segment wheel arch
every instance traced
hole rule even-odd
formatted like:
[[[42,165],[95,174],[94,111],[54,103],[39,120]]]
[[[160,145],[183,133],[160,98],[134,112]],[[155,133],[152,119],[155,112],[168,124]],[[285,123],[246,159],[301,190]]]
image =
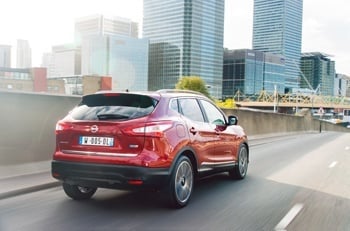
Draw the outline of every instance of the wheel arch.
[[[242,142],[240,145],[240,146],[243,145],[244,145],[247,151],[248,163],[249,163],[250,156],[250,152],[248,142],[244,141],[246,142]]]
[[[193,169],[195,177],[197,177],[198,173],[198,165],[197,158],[195,152],[192,148],[188,147],[184,147],[186,148],[181,149],[178,153],[174,159],[172,164],[171,167],[171,172],[172,172],[178,159],[182,156],[184,156],[188,157],[191,162]]]

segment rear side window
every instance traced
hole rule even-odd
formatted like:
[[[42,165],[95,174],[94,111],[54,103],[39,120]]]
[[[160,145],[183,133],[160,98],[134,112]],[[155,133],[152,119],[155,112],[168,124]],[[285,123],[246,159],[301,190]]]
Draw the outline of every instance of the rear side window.
[[[148,96],[143,95],[131,94],[97,94],[93,95],[88,95],[83,97],[81,102],[71,113],[72,118],[76,120],[124,120],[133,119],[145,116],[151,113],[154,109],[158,101]]]
[[[179,99],[179,104],[181,108],[181,113],[186,117],[194,121],[204,122],[204,118],[202,112],[198,103],[196,99],[189,98],[185,98],[183,99]]]

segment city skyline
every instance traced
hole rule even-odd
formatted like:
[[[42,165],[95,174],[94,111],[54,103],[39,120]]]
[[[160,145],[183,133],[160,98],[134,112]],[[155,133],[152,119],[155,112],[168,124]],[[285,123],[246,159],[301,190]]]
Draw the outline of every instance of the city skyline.
[[[33,53],[33,65],[38,67],[41,63],[41,58],[44,52],[50,52],[52,46],[73,42],[74,40],[74,23],[77,18],[95,14],[100,14],[116,16],[127,18],[139,23],[140,32],[142,29],[142,16],[143,0],[130,0],[127,2],[119,0],[101,0],[97,2],[69,1],[65,0],[55,3],[39,0],[28,1],[20,0],[15,0],[4,3],[5,12],[0,15],[0,26],[1,30],[0,45],[12,45],[12,58],[14,60],[16,43],[17,39],[21,39],[28,40]],[[350,75],[350,49],[346,42],[350,39],[350,20],[347,16],[347,10],[350,6],[350,2],[343,0],[325,1],[327,0],[304,0],[302,48],[302,52],[308,52],[319,51],[332,55],[331,59],[336,62],[336,71],[339,73]],[[230,49],[235,49],[252,48],[253,4],[253,0],[225,0],[225,20],[224,47]]]

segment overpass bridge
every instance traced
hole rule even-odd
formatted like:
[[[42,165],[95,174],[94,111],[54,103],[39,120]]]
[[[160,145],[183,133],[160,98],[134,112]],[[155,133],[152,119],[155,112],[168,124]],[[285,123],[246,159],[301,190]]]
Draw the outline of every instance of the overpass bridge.
[[[274,108],[279,111],[284,112],[290,109],[303,108],[316,109],[322,108],[325,110],[332,110],[335,112],[341,112],[345,109],[350,109],[350,97],[344,97],[326,96],[310,94],[273,94],[263,91],[258,95],[253,95],[247,96],[239,93],[238,91],[233,97],[237,106],[241,107],[258,108]]]

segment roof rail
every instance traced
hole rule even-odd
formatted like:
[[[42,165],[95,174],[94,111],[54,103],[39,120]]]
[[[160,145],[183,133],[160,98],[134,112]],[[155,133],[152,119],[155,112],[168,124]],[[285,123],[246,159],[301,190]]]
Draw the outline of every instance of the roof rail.
[[[205,95],[200,92],[195,91],[191,90],[175,89],[159,89],[161,90],[157,90],[156,92],[161,93],[189,93],[193,94],[202,95],[204,96]]]

